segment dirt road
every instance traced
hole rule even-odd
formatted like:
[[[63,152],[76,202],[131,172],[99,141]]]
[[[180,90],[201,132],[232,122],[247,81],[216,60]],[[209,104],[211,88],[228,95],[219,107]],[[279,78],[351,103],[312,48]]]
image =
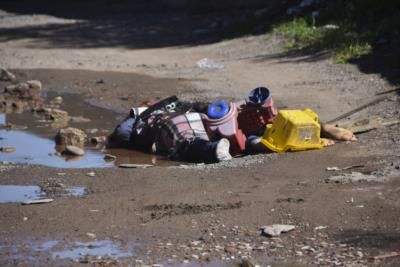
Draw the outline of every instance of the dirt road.
[[[83,198],[57,197],[53,203],[33,206],[23,206],[19,204],[0,204],[0,265],[5,266],[82,266],[87,263],[109,266],[140,266],[158,264],[169,266],[231,266],[232,262],[247,258],[263,266],[396,266],[400,263],[396,258],[375,262],[369,260],[370,256],[398,250],[399,246],[400,130],[399,124],[360,134],[356,143],[342,143],[320,150],[294,153],[253,155],[234,159],[229,163],[206,165],[189,165],[135,169],[104,168],[100,169],[64,169],[1,163],[0,184],[5,185],[35,185],[49,178],[61,179],[69,186],[84,186],[88,192]],[[374,99],[375,93],[396,88],[375,74],[363,74],[354,65],[335,65],[325,56],[291,55],[282,50],[282,39],[274,33],[198,44],[176,44],[157,47],[117,42],[109,39],[119,35],[105,28],[105,23],[47,15],[18,14],[3,10],[0,17],[0,49],[1,67],[11,69],[20,80],[36,79],[42,81],[45,91],[76,93],[120,113],[127,113],[129,108],[152,96],[166,96],[174,94],[188,100],[242,99],[250,89],[260,85],[269,87],[279,107],[298,108],[312,107],[320,116],[321,120],[328,120]],[[162,38],[173,30],[165,26],[165,18],[153,21],[153,17],[139,19],[128,31],[137,33],[137,39]],[[391,92],[387,100],[356,114],[356,118],[379,116],[388,121],[399,118],[399,96]],[[293,231],[272,239],[261,235],[260,226],[283,223],[297,226]],[[105,249],[116,257],[84,257],[81,253],[100,248],[99,241],[113,242]],[[224,66],[220,69],[200,69],[195,63],[206,57]],[[187,22],[185,36],[203,28],[178,16],[172,27],[182,26],[182,21]],[[346,170],[326,171],[327,167],[357,166]],[[77,257],[67,254],[77,246]],[[92,40],[86,35],[96,29]],[[86,174],[95,171],[93,177]]]

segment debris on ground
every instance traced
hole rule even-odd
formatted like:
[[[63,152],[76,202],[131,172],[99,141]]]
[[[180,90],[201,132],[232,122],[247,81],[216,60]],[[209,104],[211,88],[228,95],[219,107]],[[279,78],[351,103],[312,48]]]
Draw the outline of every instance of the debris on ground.
[[[32,80],[33,81],[20,82],[16,84],[12,84],[5,87],[5,89],[4,93],[5,93],[12,96],[18,97],[19,99],[26,100],[33,100],[38,97],[42,88],[42,85],[40,81]]]
[[[341,124],[337,124],[341,127],[347,129],[351,131],[355,134],[359,134],[368,132],[372,130],[375,130],[381,127],[388,127],[393,125],[400,124],[400,120],[396,120],[386,121],[385,122],[383,118],[376,116],[374,116],[374,117],[362,119],[363,120],[349,121],[348,122]]]
[[[70,146],[69,145],[65,146],[65,148],[64,153],[77,156],[83,156],[85,153],[85,151],[81,148],[74,146]]]
[[[383,101],[388,99],[388,96],[384,96],[377,98],[365,104],[350,111],[335,118],[325,123],[330,124],[332,124],[343,119],[348,117],[356,113],[369,107],[377,104]]]
[[[96,234],[88,232],[89,233],[86,233],[87,236],[94,239],[96,238]]]
[[[124,163],[119,165],[120,168],[147,168],[152,167],[155,165],[147,164],[136,164]]]
[[[95,177],[96,175],[97,174],[93,171],[86,173],[86,175],[90,177]]]
[[[14,81],[16,78],[16,76],[12,73],[9,71],[5,69],[1,68],[0,71],[0,81]]]
[[[361,168],[366,166],[362,164],[357,164],[359,165],[353,165],[341,168],[340,168],[336,166],[332,167],[328,167],[327,166],[326,171],[336,171],[347,170],[357,168]]]
[[[59,104],[63,103],[64,99],[62,98],[64,97],[58,96],[54,98],[50,101],[50,103],[55,104]]]
[[[335,140],[356,140],[354,134],[348,130],[324,124],[320,124],[318,115],[309,108],[302,110],[277,110],[274,106],[270,91],[265,87],[258,87],[250,91],[245,101],[229,102],[218,100],[212,103],[193,103],[180,101],[175,95],[161,100],[145,101],[149,106],[133,107],[128,115],[115,129],[108,139],[108,148],[121,147],[135,149],[164,155],[171,159],[187,161],[197,163],[212,163],[230,160],[235,156],[251,153],[272,152],[301,151],[311,149],[318,149],[335,144]]]
[[[43,99],[41,95],[41,85],[40,81],[31,80],[33,81],[21,82],[14,84],[7,85],[4,90],[3,94],[0,95],[0,110],[5,113],[11,112],[22,113],[25,109],[32,108],[36,108],[43,104]]]
[[[81,116],[73,116],[69,118],[70,122],[77,123],[87,123],[91,122],[91,119]]]
[[[70,128],[60,129],[55,138],[55,141],[57,145],[67,145],[80,147],[84,147],[85,144],[87,139],[87,135],[81,130],[76,128],[68,127]]]
[[[196,63],[197,68],[198,67],[204,69],[220,69],[224,68],[224,65],[213,60],[208,58],[204,58],[200,60]]]
[[[262,233],[263,234],[269,237],[276,237],[281,235],[281,233],[286,233],[291,231],[295,229],[296,228],[294,225],[276,224],[272,224],[274,225],[264,226],[261,227]]]
[[[50,198],[44,198],[42,199],[38,199],[28,200],[21,203],[22,205],[26,205],[41,204],[49,203],[54,201],[54,199]]]
[[[47,196],[51,196],[52,197],[64,194],[67,192],[67,187],[62,179],[58,178],[46,178],[46,179],[42,181],[39,185],[40,188],[42,192],[46,193]]]
[[[381,254],[383,255],[372,256],[371,259],[372,260],[380,260],[388,258],[396,257],[400,256],[400,252],[388,252],[390,253]]]
[[[117,157],[113,155],[109,154],[107,154],[104,156],[104,160],[109,161],[113,161],[117,159]]]
[[[107,137],[105,136],[94,136],[96,137],[91,137],[90,141],[92,142],[90,143],[96,144],[105,143],[107,141]]]
[[[347,173],[330,177],[326,180],[327,182],[342,183],[352,183],[364,181],[367,182],[383,182],[388,181],[389,178],[387,176],[379,175],[368,174],[364,174],[360,172],[350,172],[352,173]]]
[[[59,128],[67,126],[70,119],[68,113],[68,112],[55,108],[42,108],[44,107],[32,110],[36,113],[36,114],[41,115],[47,120],[48,120],[52,121],[52,125],[54,125],[59,126],[56,128]]]
[[[4,147],[0,147],[0,151],[6,153],[11,153],[15,151],[15,148],[11,146],[2,146]]]

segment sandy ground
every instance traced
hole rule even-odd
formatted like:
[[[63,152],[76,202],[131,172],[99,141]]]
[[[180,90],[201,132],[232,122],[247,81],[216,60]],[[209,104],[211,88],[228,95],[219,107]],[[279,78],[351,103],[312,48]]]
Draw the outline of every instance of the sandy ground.
[[[65,248],[73,241],[111,240],[134,252],[133,256],[105,263],[110,265],[133,266],[161,264],[174,266],[204,264],[219,266],[228,261],[249,258],[263,266],[274,263],[278,266],[399,266],[397,258],[374,262],[369,260],[370,256],[399,250],[399,205],[400,151],[399,124],[359,135],[359,142],[342,143],[321,150],[273,155],[258,155],[241,158],[222,164],[125,170],[116,168],[72,170],[25,165],[1,165],[0,184],[36,184],[50,177],[61,177],[70,186],[86,186],[90,191],[84,198],[58,198],[53,203],[34,206],[22,206],[15,204],[0,204],[0,264],[24,266],[79,266],[85,264],[51,257],[48,251],[36,250],[32,258],[14,255],[31,255],[30,243],[59,240]],[[21,80],[36,79],[42,81],[45,91],[54,91],[79,93],[122,114],[148,97],[176,94],[187,100],[242,99],[250,89],[260,85],[268,86],[279,107],[300,108],[312,107],[320,116],[321,120],[328,120],[374,99],[375,93],[395,88],[376,74],[364,74],[352,65],[335,65],[325,56],[291,55],[282,50],[282,39],[272,34],[224,40],[202,45],[180,45],[157,47],[137,47],[106,42],[101,45],[85,45],[83,38],[88,31],[84,20],[59,18],[49,15],[13,14],[3,11],[0,17],[0,66],[13,70]],[[387,120],[399,119],[399,97],[390,93],[388,99],[357,114],[361,118],[377,115]],[[279,223],[296,225],[296,230],[273,239],[261,235],[260,226]],[[195,63],[204,58],[209,58],[225,66],[221,69],[200,69]],[[345,173],[362,172],[363,181],[347,182]],[[343,166],[364,165],[358,168],[332,172],[325,171],[327,167]],[[336,174],[342,179],[337,182],[328,179]],[[137,32],[148,38],[147,29]],[[86,176],[88,171],[95,171],[95,177]],[[162,27],[163,20],[152,28]],[[128,248],[134,242],[135,248]]]

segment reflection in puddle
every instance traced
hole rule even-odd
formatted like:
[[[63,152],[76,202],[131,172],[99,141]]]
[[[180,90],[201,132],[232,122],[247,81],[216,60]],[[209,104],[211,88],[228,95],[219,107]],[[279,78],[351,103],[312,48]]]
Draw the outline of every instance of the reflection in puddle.
[[[48,251],[52,249],[61,242],[58,240],[50,240],[42,243],[33,243],[31,246],[34,251],[38,251],[39,252],[44,251]]]
[[[41,190],[39,186],[28,186],[8,185],[0,185],[0,203],[5,203],[22,202],[34,199],[37,199],[45,196]]]
[[[121,258],[133,256],[132,252],[122,251],[118,245],[109,240],[98,240],[90,242],[75,242],[72,248],[54,252],[52,254],[53,259],[69,259],[76,260],[82,258],[82,256],[98,256],[114,258]]]
[[[59,240],[35,241],[24,241],[10,244],[0,240],[0,257],[3,257],[3,260],[20,261],[28,260],[32,263],[36,262],[37,263],[45,259],[47,263],[49,259],[54,262],[64,260],[71,261],[78,261],[87,257],[103,258],[108,259],[121,259],[129,257],[136,256],[135,252],[134,252],[138,244],[134,242],[130,242],[123,246],[118,242],[114,242],[110,240],[97,240],[89,242],[71,242]]]
[[[39,186],[35,186],[31,185],[28,186],[24,185],[0,185],[0,203],[19,203],[24,202],[30,200],[38,199],[46,197],[46,194],[41,190]],[[69,187],[65,189],[65,193],[61,194],[63,196],[82,197],[85,193],[85,187]]]
[[[126,149],[113,149],[105,150],[103,146],[95,147],[86,147],[84,156],[80,157],[75,157],[57,156],[54,138],[58,130],[53,128],[41,117],[29,112],[25,112],[21,114],[0,114],[0,126],[4,126],[10,123],[26,130],[13,130],[0,129],[0,147],[12,147],[16,150],[10,153],[0,153],[0,161],[6,161],[14,163],[41,165],[59,168],[107,168],[124,163],[143,164],[149,164],[163,166],[176,165],[176,162],[161,159],[154,155]],[[70,122],[68,126],[79,128],[85,130],[96,129],[101,133],[96,135],[107,135],[117,125],[119,120],[114,112],[90,105],[79,95],[67,94],[61,94],[63,101],[61,104],[60,109],[67,111],[70,116],[83,116],[89,120],[86,122]],[[114,155],[118,158],[115,162],[105,161],[103,156],[107,153]],[[54,93],[49,93],[47,98],[51,99],[58,95]]]
[[[3,139],[0,142],[1,146],[11,146],[15,148],[15,151],[11,153],[0,153],[0,160],[15,163],[22,163],[40,165],[44,165],[49,167],[66,168],[97,168],[112,167],[114,163],[104,161],[104,154],[97,150],[87,149],[84,157],[61,157],[55,155],[55,144],[53,140],[40,137],[26,132],[18,131],[12,131],[0,130],[0,135]]]

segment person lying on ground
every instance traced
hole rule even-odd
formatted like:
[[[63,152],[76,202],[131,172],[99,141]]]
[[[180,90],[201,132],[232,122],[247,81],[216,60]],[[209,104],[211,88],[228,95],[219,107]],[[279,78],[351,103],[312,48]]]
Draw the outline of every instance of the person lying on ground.
[[[162,110],[154,110],[154,112],[138,125],[139,115],[146,109],[140,108],[133,108],[129,116],[118,125],[108,140],[108,147],[123,147],[133,149],[137,149],[165,155],[174,160],[183,160],[193,162],[203,162],[210,163],[228,160],[232,158],[229,152],[230,145],[229,140],[223,138],[219,140],[211,141],[208,136],[199,112],[188,112],[176,111],[176,109]],[[202,106],[193,109],[201,110]]]

